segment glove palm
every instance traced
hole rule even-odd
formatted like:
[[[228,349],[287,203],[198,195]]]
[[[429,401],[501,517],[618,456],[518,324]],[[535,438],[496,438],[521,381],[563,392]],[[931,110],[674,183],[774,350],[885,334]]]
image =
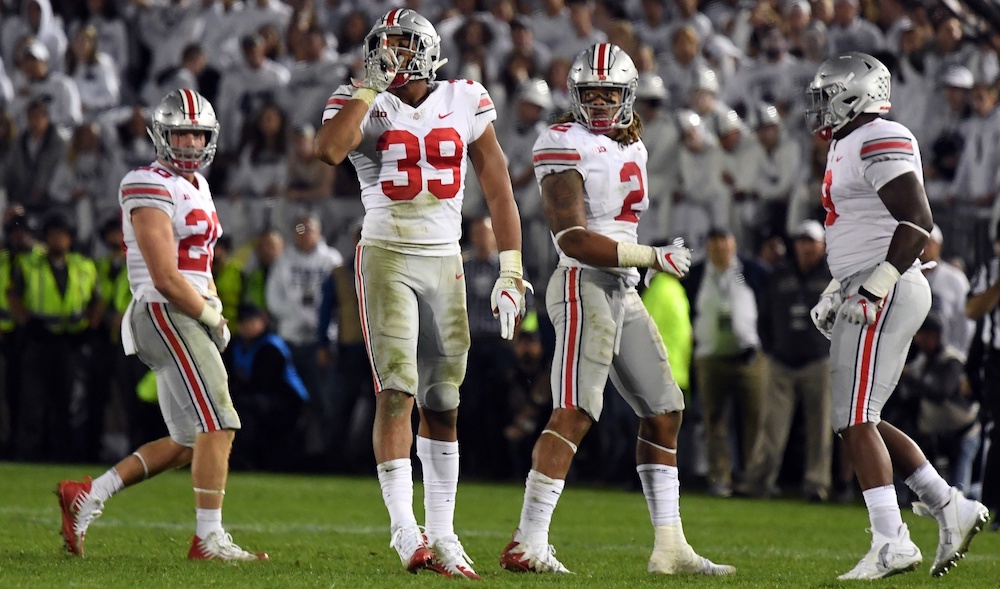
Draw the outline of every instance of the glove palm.
[[[819,302],[810,310],[810,316],[815,326],[827,339],[831,339],[832,331],[842,300],[838,292],[821,295]]]
[[[359,87],[369,89],[379,93],[383,92],[390,87],[396,76],[400,63],[400,59],[388,45],[386,34],[381,34],[379,42],[379,49],[365,58],[365,78],[360,82]]]

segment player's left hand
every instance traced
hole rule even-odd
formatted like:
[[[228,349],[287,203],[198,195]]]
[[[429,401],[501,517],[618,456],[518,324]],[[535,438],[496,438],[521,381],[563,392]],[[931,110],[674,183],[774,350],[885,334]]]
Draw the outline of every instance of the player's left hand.
[[[526,314],[525,290],[533,292],[533,288],[530,283],[522,279],[501,276],[497,280],[491,294],[491,303],[493,315],[499,320],[502,339],[511,340],[514,336],[514,329],[517,324]]]
[[[224,352],[230,342],[232,337],[230,328],[228,326],[228,322],[224,317],[217,327],[213,328],[205,326],[213,342],[216,346],[220,353]],[[213,293],[205,297],[206,303],[220,313],[223,311],[223,305],[220,298]]]
[[[878,313],[882,307],[882,301],[873,299],[861,292],[850,295],[840,307],[839,313],[844,319],[850,323],[860,325],[870,325],[874,324]]]
[[[656,258],[659,270],[672,274],[680,278],[684,277],[690,268],[692,256],[692,250],[684,246],[684,242],[682,238],[676,238],[672,245],[655,247],[653,248],[656,254]]]

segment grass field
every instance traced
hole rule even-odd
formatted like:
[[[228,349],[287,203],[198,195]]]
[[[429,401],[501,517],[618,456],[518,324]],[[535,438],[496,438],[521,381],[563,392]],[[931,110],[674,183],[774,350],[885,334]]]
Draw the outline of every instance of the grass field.
[[[316,588],[411,587],[614,587],[785,588],[844,587],[835,576],[851,568],[867,547],[867,517],[862,505],[808,505],[800,502],[717,499],[695,494],[681,495],[686,535],[699,552],[715,561],[735,564],[738,574],[726,578],[658,577],[644,572],[653,536],[642,494],[569,486],[556,512],[551,538],[563,563],[577,574],[570,576],[515,575],[499,569],[498,557],[518,519],[523,489],[518,485],[460,484],[456,528],[484,580],[480,583],[448,580],[429,573],[407,575],[389,545],[388,522],[376,479],[234,474],[229,481],[225,515],[226,527],[244,548],[269,552],[270,563],[188,562],[185,558],[195,524],[188,472],[169,473],[114,497],[88,533],[85,558],[74,558],[62,550],[57,502],[52,492],[57,480],[101,472],[76,466],[41,466],[0,463],[0,588],[37,587],[157,588],[162,587]],[[918,571],[864,585],[873,587],[1000,588],[1000,534],[984,532],[977,537],[967,558],[943,579],[932,579],[927,572],[937,542],[936,524],[904,511],[913,538],[923,551],[925,562]],[[416,502],[422,506],[418,484]]]

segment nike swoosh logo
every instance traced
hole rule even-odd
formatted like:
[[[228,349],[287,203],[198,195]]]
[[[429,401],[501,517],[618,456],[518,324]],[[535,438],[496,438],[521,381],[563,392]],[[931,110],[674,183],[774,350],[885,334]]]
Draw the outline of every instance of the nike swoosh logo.
[[[464,275],[464,273],[460,273],[455,275],[455,279],[457,280],[461,279]]]
[[[517,304],[510,293],[510,292],[506,291],[502,291],[500,297],[501,295],[501,298],[505,297],[509,299],[511,303],[515,305],[516,308]]]
[[[838,162],[842,160],[844,156],[838,156],[835,158],[835,162]]]
[[[443,119],[453,114],[453,111],[448,113],[441,115],[443,114],[438,114],[438,118],[441,119]]]
[[[676,273],[680,274],[679,270],[672,260],[672,254],[668,253],[669,254],[665,254],[665,260],[674,270]]]

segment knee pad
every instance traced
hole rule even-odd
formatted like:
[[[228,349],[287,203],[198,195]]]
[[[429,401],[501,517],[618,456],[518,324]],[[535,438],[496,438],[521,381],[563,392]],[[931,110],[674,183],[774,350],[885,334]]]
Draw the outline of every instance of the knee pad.
[[[432,411],[441,412],[449,411],[458,408],[459,404],[459,388],[452,384],[438,384],[428,388],[420,401],[421,406]]]

